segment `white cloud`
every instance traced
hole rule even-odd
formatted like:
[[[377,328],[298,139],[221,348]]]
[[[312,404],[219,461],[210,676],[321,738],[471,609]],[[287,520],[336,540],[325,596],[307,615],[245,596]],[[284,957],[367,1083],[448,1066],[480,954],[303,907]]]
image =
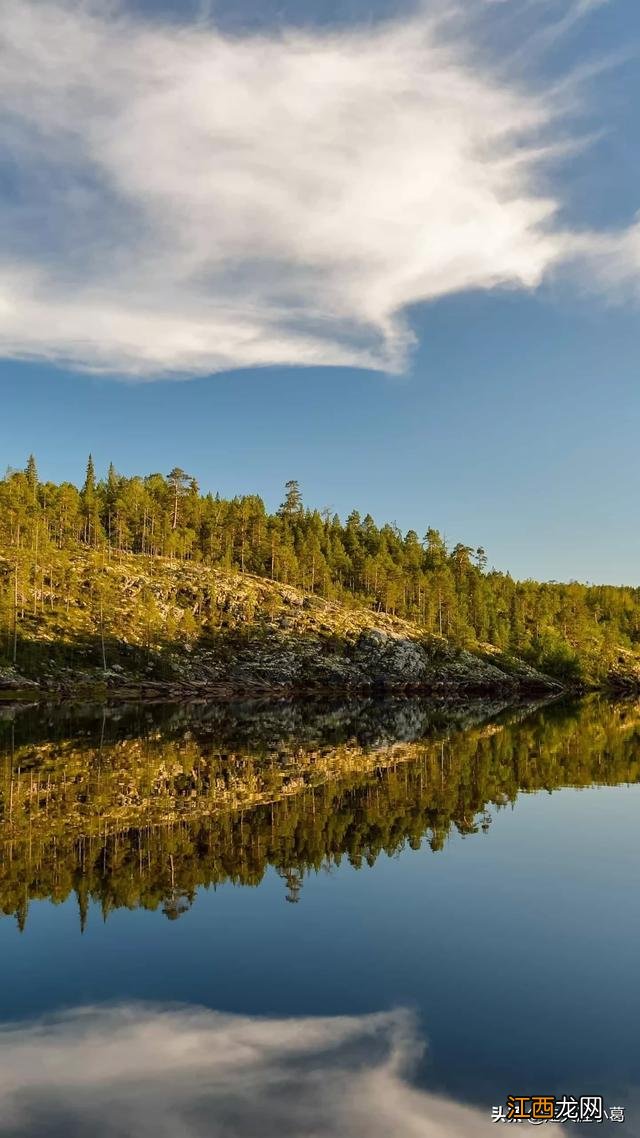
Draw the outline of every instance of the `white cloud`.
[[[421,1049],[412,1018],[404,1011],[355,1017],[266,1019],[230,1016],[199,1008],[133,1006],[79,1009],[50,1021],[5,1026],[0,1032],[0,1130],[18,1138],[34,1133],[85,1134],[98,1138],[127,1134],[142,1138],[300,1138],[301,1133],[320,1138],[480,1138],[496,1131],[489,1112],[464,1107],[411,1086],[407,1078]],[[547,1138],[558,1138],[559,1128],[547,1126]]]
[[[411,341],[405,314],[408,305],[462,290],[535,286],[566,254],[567,238],[554,224],[556,204],[544,187],[548,137],[558,113],[557,93],[538,94],[498,75],[462,33],[466,5],[418,16],[372,27],[230,36],[200,22],[182,26],[146,22],[107,5],[73,0],[4,0],[0,17],[0,86],[8,191],[0,232],[0,354],[15,357],[41,357],[83,368],[151,378],[165,374],[203,374],[228,368],[269,364],[346,364],[401,370]]]
[[[598,234],[587,234],[575,241],[572,255],[578,271],[588,265],[588,278],[582,281],[582,286],[592,290],[596,288],[614,301],[640,301],[640,217],[625,230]]]

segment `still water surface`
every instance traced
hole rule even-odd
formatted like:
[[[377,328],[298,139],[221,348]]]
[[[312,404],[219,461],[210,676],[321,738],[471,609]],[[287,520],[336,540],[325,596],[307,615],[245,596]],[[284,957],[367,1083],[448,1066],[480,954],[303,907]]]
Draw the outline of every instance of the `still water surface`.
[[[545,1135],[573,1133],[640,1135],[640,891],[640,704],[596,701],[506,710],[479,704],[457,712],[407,699],[337,705],[213,706],[4,712],[0,720],[0,1020],[0,1135],[147,1135],[230,1138],[312,1135],[316,1138],[457,1138],[497,1132],[490,1110],[511,1095],[603,1096],[606,1107],[624,1105],[626,1123],[547,1125]]]

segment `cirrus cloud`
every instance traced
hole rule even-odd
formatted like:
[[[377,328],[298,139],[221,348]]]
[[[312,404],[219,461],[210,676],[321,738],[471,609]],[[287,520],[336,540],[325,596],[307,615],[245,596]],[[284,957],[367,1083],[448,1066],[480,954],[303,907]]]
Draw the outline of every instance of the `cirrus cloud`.
[[[469,289],[532,288],[572,250],[572,238],[555,222],[559,204],[547,187],[546,166],[557,142],[558,92],[540,91],[504,76],[473,45],[473,34],[463,29],[467,6],[437,5],[416,15],[372,26],[229,35],[202,21],[183,25],[154,23],[116,7],[71,0],[5,0],[0,17],[0,85],[6,177],[0,239],[0,354],[17,358],[42,358],[88,370],[135,376],[190,375],[269,364],[337,364],[400,371],[412,340],[406,313],[410,305]]]

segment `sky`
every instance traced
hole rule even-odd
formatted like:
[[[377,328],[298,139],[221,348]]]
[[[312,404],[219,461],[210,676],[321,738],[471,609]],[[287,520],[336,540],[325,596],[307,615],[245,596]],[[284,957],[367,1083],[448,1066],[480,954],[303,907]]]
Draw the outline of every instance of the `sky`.
[[[521,577],[640,584],[640,533],[637,525],[640,313],[640,11],[637,0],[432,0],[410,5],[377,0],[233,0],[127,0],[5,0],[0,15],[0,392],[0,463],[20,468],[33,451],[43,479],[82,479],[89,449],[102,472],[111,460],[126,475],[182,467],[221,495],[259,492],[273,509],[290,477],[299,480],[306,504],[347,514],[353,507],[423,534],[428,526],[487,551],[490,564]]]

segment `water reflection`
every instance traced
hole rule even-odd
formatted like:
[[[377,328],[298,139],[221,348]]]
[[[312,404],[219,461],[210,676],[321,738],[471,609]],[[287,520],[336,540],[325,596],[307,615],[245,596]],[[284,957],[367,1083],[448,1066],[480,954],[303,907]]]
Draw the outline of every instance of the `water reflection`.
[[[145,1005],[80,1009],[48,1021],[13,1025],[0,1030],[0,1132],[19,1138],[23,1135],[111,1138],[116,1135],[156,1138],[300,1138],[302,1134],[328,1138],[476,1138],[496,1132],[487,1114],[413,1087],[409,1080],[423,1047],[412,1016],[404,1011],[350,1017],[269,1019],[225,1015],[202,1008],[162,1008]],[[551,1138],[557,1138],[561,1129],[551,1124],[544,1132]]]
[[[270,865],[280,874],[287,902],[303,900],[305,874],[335,866],[346,857],[355,868],[373,864],[382,852],[391,856],[407,845],[441,850],[452,830],[467,836],[489,828],[493,812],[511,804],[521,791],[639,781],[640,704],[630,702],[609,705],[600,701],[511,709],[480,703],[462,709],[394,699],[319,706],[283,703],[270,706],[135,707],[116,711],[5,712],[0,730],[0,912],[14,916],[24,928],[30,900],[43,897],[59,902],[75,892],[83,928],[91,900],[99,902],[105,917],[116,907],[160,909],[173,921],[188,911],[199,887],[224,883],[257,885]]]

